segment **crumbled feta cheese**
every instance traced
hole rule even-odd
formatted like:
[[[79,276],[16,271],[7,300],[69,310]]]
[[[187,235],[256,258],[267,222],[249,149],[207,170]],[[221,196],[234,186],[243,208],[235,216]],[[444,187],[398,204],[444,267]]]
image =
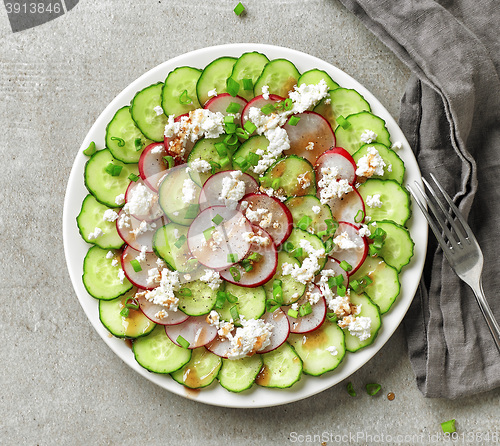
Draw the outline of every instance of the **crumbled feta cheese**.
[[[108,253],[106,255],[106,259],[110,259],[114,258],[114,253],[112,251],[108,251]]]
[[[197,158],[196,160],[190,161],[188,167],[186,168],[186,172],[190,172],[192,171],[196,172],[201,173],[207,172],[211,170],[211,165],[207,161],[200,158]]]
[[[153,154],[157,154],[161,153],[165,151],[163,144],[159,144],[152,148],[150,153]]]
[[[314,142],[310,142],[305,146],[305,150],[310,151],[312,151],[314,148]]]
[[[257,246],[263,247],[267,246],[270,244],[270,240],[268,237],[264,237],[256,234],[253,232],[244,232],[242,235],[243,240],[245,240],[252,244],[259,245]]]
[[[104,235],[104,234],[101,228],[97,227],[95,227],[93,232],[89,233],[88,238],[88,240],[93,240],[98,238],[99,237]]]
[[[209,269],[205,269],[204,271],[204,275],[200,277],[200,279],[199,280],[205,283],[213,290],[217,290],[220,286],[222,282],[222,280],[218,272],[214,270]]]
[[[155,318],[160,319],[160,320],[165,318],[168,317],[168,313],[165,310],[161,309],[163,310],[159,310],[154,316]]]
[[[147,285],[151,285],[159,283],[161,280],[161,276],[160,271],[156,268],[150,268],[152,269],[148,269],[148,276],[146,280]]]
[[[328,98],[324,100],[324,104],[329,105],[331,104],[331,100],[332,99]]]
[[[269,98],[269,87],[268,85],[264,85],[262,88],[262,95],[265,100],[268,100]]]
[[[327,351],[333,355],[331,356],[337,356],[338,354],[338,352],[335,346],[330,346],[326,348],[326,352]]]
[[[294,90],[289,93],[289,97],[293,102],[293,107],[290,114],[301,113],[311,108],[311,107],[319,102],[328,95],[329,88],[323,78],[318,84],[303,84],[299,86],[294,86]]]
[[[273,326],[272,324],[266,323],[261,319],[252,319],[246,320],[243,318],[239,318],[242,326],[237,328],[235,334],[230,338],[231,344],[228,354],[228,359],[238,359],[255,354],[257,351],[261,350],[269,345]]]
[[[354,241],[350,238],[348,233],[344,231],[333,239],[334,246],[334,250],[341,250],[358,249],[361,247],[357,245],[355,241]]]
[[[239,179],[242,175],[242,171],[236,170],[231,172],[229,176],[224,177],[222,181],[222,189],[219,198],[220,201],[224,201],[225,205],[230,209],[236,209],[237,204],[242,198],[245,194],[246,186],[244,181]]]
[[[145,233],[149,231],[153,231],[156,227],[156,223],[149,223],[145,220],[142,220],[139,224],[139,226],[131,231],[129,232],[132,234],[137,238],[140,235]]]
[[[157,267],[161,269],[162,268],[166,267],[166,264],[163,259],[159,258],[157,258],[156,263]]]
[[[362,157],[358,160],[356,174],[357,175],[365,177],[370,177],[374,175],[380,176],[384,174],[384,168],[386,165],[383,159],[380,155],[378,151],[375,147],[367,147],[367,154]]]
[[[337,198],[342,198],[346,194],[353,190],[352,186],[348,183],[347,179],[337,179],[339,172],[335,167],[324,167],[320,169],[321,178],[318,182],[318,186],[320,189],[320,200],[322,204],[327,204],[330,199]]]
[[[361,228],[358,230],[358,234],[362,237],[367,237],[371,235],[371,232],[367,225],[363,224],[361,224]]]
[[[307,257],[303,260],[302,265],[292,264],[285,262],[282,265],[282,269],[283,275],[290,275],[299,282],[306,284],[313,281],[316,273],[321,267],[319,260],[326,256],[325,249],[321,248],[316,251],[309,241],[303,239],[299,241],[299,246],[307,253]]]
[[[350,334],[359,338],[360,341],[362,342],[371,337],[371,332],[370,334],[371,326],[371,319],[368,317],[359,317],[351,315],[343,318],[338,324],[341,328],[347,328]]]
[[[366,129],[360,136],[361,143],[362,142],[366,144],[369,144],[375,141],[376,141],[378,135],[374,132],[372,130]]]
[[[122,284],[124,283],[125,275],[125,274],[122,268],[120,268],[117,275],[120,282]]]
[[[322,211],[321,210],[320,206],[314,205],[316,206],[312,206],[312,211],[314,214],[318,214]]]
[[[142,262],[146,260],[146,255],[147,247],[143,245],[142,244],[140,252],[138,256],[136,256],[136,260],[140,262]]]
[[[366,198],[365,204],[369,207],[373,207],[380,208],[382,205],[383,204],[380,199],[380,194],[375,194],[373,195],[368,195]]]
[[[299,186],[301,186],[302,189],[306,189],[310,186],[311,182],[310,174],[309,172],[305,172],[297,176],[297,182]]]
[[[179,301],[177,297],[175,296],[174,291],[178,291],[180,288],[179,272],[170,270],[166,268],[161,271],[160,285],[152,290],[146,291],[145,298],[152,303],[164,306],[169,310],[173,311],[177,311],[177,306]]]
[[[280,188],[276,190],[271,187],[267,188],[260,186],[259,190],[264,193],[271,197],[274,197],[278,199],[283,202],[288,198],[282,193],[284,192],[282,188]]]
[[[403,146],[403,145],[401,141],[396,141],[391,145],[391,149],[395,151],[401,150]]]
[[[131,227],[131,223],[132,221],[130,215],[126,212],[121,212],[119,215],[118,223],[118,227],[121,229],[125,228],[129,228]]]
[[[213,89],[207,92],[207,96],[210,97],[212,97],[217,96],[217,92],[216,88]]]
[[[157,116],[162,115],[163,113],[163,109],[159,104],[157,107],[156,105],[153,109]]]
[[[112,209],[108,209],[104,212],[103,217],[103,221],[114,222],[118,217],[118,213],[116,212]]]
[[[121,205],[124,204],[125,200],[125,195],[124,194],[120,194],[115,197],[115,202],[117,205]]]
[[[185,179],[184,180],[182,190],[183,195],[182,199],[184,203],[189,204],[194,203],[196,199],[196,184],[189,178]]]
[[[111,263],[112,266],[115,267],[119,265],[119,263],[118,259],[113,259]]]
[[[143,215],[156,214],[160,215],[161,211],[158,204],[158,195],[154,193],[146,186],[138,182],[128,193],[127,202],[124,207],[124,211],[136,216]]]
[[[272,222],[272,212],[269,212],[269,210],[264,208],[259,208],[254,211],[250,207],[246,209],[245,215],[248,220],[252,223],[256,224],[262,228],[266,228],[270,226]]]

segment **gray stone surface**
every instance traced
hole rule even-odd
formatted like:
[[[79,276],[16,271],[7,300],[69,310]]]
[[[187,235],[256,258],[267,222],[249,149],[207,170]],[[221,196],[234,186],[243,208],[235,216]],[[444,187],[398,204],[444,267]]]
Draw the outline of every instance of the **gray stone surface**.
[[[304,51],[333,63],[366,85],[396,118],[409,71],[352,16],[336,1],[246,0],[247,14],[237,18],[232,11],[237,1],[207,0],[203,2],[172,0],[130,2],[123,0],[81,0],[75,9],[56,20],[24,32],[12,34],[5,12],[0,5],[0,134],[2,165],[0,169],[0,291],[1,295],[0,328],[2,336],[0,375],[0,444],[210,444],[229,443],[245,445],[302,443],[317,444],[433,444],[441,422],[456,417],[459,435],[465,435],[463,443],[482,438],[487,445],[486,434],[498,431],[500,390],[457,401],[425,400],[415,386],[402,329],[398,329],[380,353],[349,379],[359,391],[356,399],[348,396],[343,383],[316,396],[278,408],[250,410],[225,409],[198,404],[157,387],[128,368],[97,336],[81,309],[70,282],[63,253],[61,223],[66,182],[78,148],[96,117],[125,86],[149,69],[163,61],[191,50],[221,43],[246,42],[272,43]],[[382,383],[382,394],[372,399],[361,390],[368,381]],[[326,433],[326,438],[297,437]],[[395,392],[395,401],[388,401],[385,394]]]

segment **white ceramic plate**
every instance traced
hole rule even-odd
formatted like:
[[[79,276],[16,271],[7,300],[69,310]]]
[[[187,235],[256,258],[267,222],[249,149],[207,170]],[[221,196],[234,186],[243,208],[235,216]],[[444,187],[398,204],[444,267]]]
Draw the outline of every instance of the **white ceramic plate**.
[[[104,146],[106,125],[112,118],[117,109],[129,104],[136,92],[151,84],[165,80],[168,73],[176,67],[185,65],[201,68],[220,56],[240,56],[243,52],[256,51],[266,54],[269,59],[286,58],[293,62],[301,73],[313,68],[325,70],[342,87],[353,88],[362,94],[370,104],[374,113],[385,120],[393,141],[401,141],[404,148],[398,152],[406,164],[406,184],[421,180],[418,165],[401,130],[385,108],[369,91],[344,72],[328,63],[307,54],[286,48],[259,44],[232,44],[206,48],[188,53],[165,62],[146,73],[123,90],[100,115],[86,137],[76,157],[68,183],[64,206],[63,225],[64,246],[68,269],[77,296],[88,318],[104,341],[128,365],[149,380],[166,389],[179,395],[212,405],[243,408],[275,406],[299,400],[316,394],[342,381],[370,360],[387,341],[401,322],[409,307],[418,286],[423,267],[427,240],[427,223],[420,212],[415,212],[408,224],[413,239],[416,243],[415,254],[410,264],[405,267],[400,277],[402,288],[401,294],[391,310],[382,317],[382,325],[374,344],[355,353],[348,353],[338,368],[320,377],[305,376],[290,389],[266,389],[254,385],[252,389],[239,394],[229,392],[216,383],[198,392],[190,391],[167,376],[153,374],[144,369],[135,361],[132,351],[123,340],[113,338],[100,322],[98,314],[98,302],[87,293],[82,283],[83,259],[89,247],[80,237],[76,221],[83,199],[88,193],[84,185],[83,174],[87,158],[82,152],[93,140],[100,149]]]

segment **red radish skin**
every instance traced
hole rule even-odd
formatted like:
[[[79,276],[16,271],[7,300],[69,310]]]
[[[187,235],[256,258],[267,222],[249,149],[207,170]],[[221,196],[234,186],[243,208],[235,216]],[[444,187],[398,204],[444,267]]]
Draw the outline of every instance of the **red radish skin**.
[[[190,317],[185,321],[180,324],[165,326],[165,331],[170,340],[177,345],[181,346],[176,339],[180,336],[189,342],[189,349],[197,348],[205,345],[213,341],[217,336],[217,328],[206,322],[206,315],[201,315],[203,316]]]
[[[236,172],[233,170],[219,172],[211,176],[205,183],[200,193],[199,199],[200,211],[202,211],[212,206],[219,206],[224,204],[224,200],[219,199],[221,195],[223,179],[226,178],[231,177],[231,172]],[[258,184],[256,180],[245,172],[237,180],[245,182],[245,194],[252,193],[258,190]]]
[[[152,249],[154,235],[157,229],[166,224],[168,221],[165,216],[146,224],[152,229],[144,232],[137,235],[133,232],[138,230],[142,221],[132,216],[126,217],[126,215],[122,209],[116,221],[116,226],[118,234],[126,244],[139,251],[142,249],[142,246],[146,246],[146,252],[153,252],[153,247]],[[120,223],[123,219],[124,214],[129,227],[125,227],[125,224],[120,227]]]
[[[253,269],[247,273],[240,264],[234,265],[240,273],[240,277],[238,281],[236,281],[228,269],[220,271],[220,276],[228,282],[244,287],[254,287],[261,286],[272,278],[275,274],[278,262],[278,252],[274,244],[270,235],[265,231],[257,226],[253,226],[253,232],[258,236],[263,237],[267,237],[269,241],[268,245],[263,247],[259,245],[253,244],[250,247],[250,252],[258,253],[262,255],[261,261],[252,263]]]
[[[307,111],[293,116],[300,119],[296,125],[290,125],[288,121],[283,127],[287,132],[290,142],[290,149],[286,151],[286,155],[293,154],[304,158],[314,165],[319,156],[336,144],[335,135],[329,123],[324,117],[317,113],[311,111]]]
[[[326,300],[321,294],[320,289],[315,285],[310,293],[319,299],[318,301],[312,305],[312,312],[305,316],[299,316],[296,318],[288,315],[289,306],[281,308],[286,313],[290,326],[290,333],[307,333],[313,331],[322,325],[325,319],[327,310]],[[309,302],[307,292],[305,294],[297,303],[299,307]]]
[[[128,280],[134,285],[140,288],[151,290],[158,286],[157,282],[153,284],[148,284],[147,280],[148,278],[148,269],[157,268],[157,263],[158,257],[153,253],[146,253],[145,260],[141,261],[140,265],[143,270],[136,272],[130,262],[139,256],[140,252],[128,246],[123,251],[121,259],[122,268]]]
[[[243,197],[240,203],[240,208],[246,217],[248,210],[255,211],[259,209],[267,209],[272,215],[270,224],[265,224],[260,220],[249,219],[251,223],[262,227],[273,239],[276,246],[281,245],[289,236],[293,228],[293,218],[289,209],[275,197],[270,197],[264,194],[251,193]]]
[[[144,315],[153,322],[154,322],[160,325],[175,325],[180,324],[187,320],[190,317],[181,311],[170,311],[165,309],[162,305],[154,304],[146,299],[144,295],[139,292],[136,296],[136,300],[138,301],[141,310]],[[168,314],[166,317],[160,318],[156,316],[162,310]],[[139,290],[144,292],[145,290]]]
[[[334,198],[329,201],[329,204],[332,211],[332,214],[335,220],[349,222],[354,224],[358,224],[364,222],[365,210],[365,204],[357,189],[353,189],[352,191],[346,194],[341,198]],[[364,217],[360,220],[360,216]]]
[[[138,163],[138,167],[140,176],[146,185],[151,189],[156,192],[158,191],[158,184],[159,180],[166,172],[167,168],[164,162],[163,157],[167,155],[167,152],[163,143],[154,143],[147,146],[142,153]]]
[[[203,108],[209,110],[213,112],[219,112],[226,116],[230,114],[226,110],[231,103],[237,103],[240,107],[238,112],[232,114],[240,113],[240,117],[235,117],[235,124],[241,125],[241,115],[247,103],[245,99],[239,96],[232,96],[228,93],[223,93],[209,99],[206,103]]]
[[[262,319],[267,323],[273,325],[273,327],[270,338],[270,344],[263,349],[258,351],[257,353],[266,353],[276,349],[284,343],[288,337],[290,332],[290,326],[286,315],[282,309],[278,308],[272,313],[265,313]]]
[[[327,167],[334,167],[338,169],[338,179],[345,179],[352,185],[354,185],[356,181],[356,171],[357,167],[352,157],[345,149],[338,147],[334,147],[321,155],[317,160],[315,167],[317,183],[321,180],[322,176],[321,169]]]
[[[353,242],[355,242],[358,247],[359,248],[333,250],[330,254],[333,258],[340,262],[345,261],[352,266],[352,270],[347,272],[350,275],[354,274],[359,268],[367,257],[368,251],[368,244],[365,238],[360,236],[358,226],[348,222],[339,222],[339,226],[333,237],[336,237],[345,232]]]
[[[149,210],[148,214],[131,214],[136,218],[140,220],[144,220],[148,222],[154,221],[164,215],[162,210],[158,202],[158,193],[150,188],[146,185],[142,179],[136,181],[132,181],[128,186],[125,195],[125,202],[129,202],[135,188],[145,186],[152,195],[152,201],[153,203]]]
[[[284,98],[278,95],[270,94],[269,99],[265,99],[262,95],[257,96],[248,102],[243,110],[241,120],[243,127],[248,119],[250,108],[254,107],[260,109],[264,106],[268,104],[274,104],[280,102],[284,100]]]

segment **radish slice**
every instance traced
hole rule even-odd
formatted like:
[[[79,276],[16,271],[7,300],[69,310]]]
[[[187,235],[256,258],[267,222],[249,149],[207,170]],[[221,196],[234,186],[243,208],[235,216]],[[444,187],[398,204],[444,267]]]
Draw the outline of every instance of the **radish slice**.
[[[228,358],[229,349],[231,348],[231,341],[227,338],[216,338],[215,340],[205,346],[210,352],[220,357],[224,358]]]
[[[242,198],[240,208],[250,222],[259,226],[269,233],[273,239],[275,244],[278,246],[288,238],[293,228],[293,218],[288,208],[276,198],[263,194],[252,193],[247,195]]]
[[[323,176],[321,172],[321,168],[330,168],[338,170],[337,180],[345,179],[352,185],[354,185],[356,178],[356,171],[357,167],[352,157],[345,149],[338,147],[334,147],[321,155],[317,160],[315,168],[317,181],[319,182]]]
[[[140,220],[144,220],[149,222],[157,219],[163,215],[163,212],[158,202],[158,193],[149,188],[142,179],[137,181],[132,181],[127,188],[125,195],[125,200],[128,205],[128,209],[130,214]],[[145,201],[151,204],[147,206],[140,205]],[[137,207],[135,204],[136,201],[140,203]]]
[[[202,316],[190,317],[184,322],[180,324],[165,326],[165,332],[172,342],[180,346],[177,340],[179,336],[180,336],[190,343],[188,349],[192,349],[203,346],[213,341],[217,335],[217,328],[207,323],[205,314]]]
[[[254,107],[260,109],[267,104],[274,104],[284,100],[284,98],[278,95],[270,94],[269,99],[265,99],[262,95],[257,96],[248,102],[243,110],[241,120],[243,127],[245,123],[249,118],[250,108]]]
[[[243,259],[249,251],[251,243],[248,237],[244,234],[253,231],[250,224],[240,211],[230,209],[224,206],[212,206],[201,212],[192,222],[188,231],[188,247],[195,258],[202,264],[210,268],[219,270],[227,268]],[[216,221],[222,218],[220,224]],[[214,229],[210,233],[210,227]]]
[[[156,192],[158,191],[158,179],[162,177],[166,172],[167,168],[162,158],[168,154],[163,143],[154,143],[147,146],[144,150],[139,160],[138,167],[140,175],[145,184],[151,189]]]
[[[219,112],[226,116],[230,114],[226,110],[231,103],[237,103],[240,107],[236,113],[232,113],[233,115],[237,113],[240,114],[235,117],[235,124],[241,125],[241,115],[247,103],[245,99],[239,96],[232,96],[228,93],[223,93],[211,98],[206,104],[202,107],[213,112]]]
[[[348,273],[344,269],[340,267],[340,262],[334,258],[329,257],[322,271],[325,272],[331,270],[334,272],[330,275],[333,277],[340,275],[344,276],[343,277],[343,281],[342,285],[346,287],[348,286],[349,279],[348,278]],[[315,282],[318,283],[322,275],[317,275]],[[336,286],[333,290],[331,291],[336,292]]]
[[[139,251],[127,246],[122,253],[121,262],[123,271],[130,282],[137,287],[149,290],[154,289],[157,285],[156,283],[148,284],[148,269],[157,268],[157,263],[158,257],[153,253],[145,253],[145,260],[140,261],[138,260],[142,269],[136,272],[130,262],[140,255]]]
[[[245,287],[256,287],[262,285],[272,278],[276,271],[278,260],[278,253],[271,237],[267,232],[257,226],[253,226],[253,231],[257,239],[250,247],[250,252],[259,254],[262,256],[260,260],[252,263],[253,269],[248,272],[239,264],[235,265],[240,274],[240,278],[237,282],[228,269],[222,270],[219,275],[227,281],[234,284]]]
[[[148,222],[140,220],[126,213],[125,211],[121,210],[116,221],[116,226],[118,234],[124,241],[128,245],[139,251],[146,245],[146,252],[153,252],[153,238],[156,230],[168,222],[167,217],[162,217],[152,222]]]
[[[189,139],[186,139],[183,153],[181,156],[182,147],[179,142],[174,139],[173,140],[165,136],[164,141],[164,146],[168,154],[174,158],[175,164],[176,165],[184,164],[195,143]],[[174,122],[178,122],[185,117],[189,118],[189,113],[188,113],[177,116],[174,120]]]
[[[315,285],[312,290],[304,295],[297,303],[299,307],[309,302],[308,293],[312,295],[313,300],[317,300],[312,306],[312,312],[305,316],[298,316],[296,319],[286,314],[290,325],[290,333],[305,333],[310,332],[318,328],[325,320],[327,307],[325,298],[321,294],[320,289]],[[286,313],[290,307],[284,307],[283,309]]]
[[[286,151],[287,155],[295,154],[304,158],[314,165],[320,155],[335,145],[335,135],[329,123],[324,117],[317,113],[308,111],[298,114],[292,115],[300,119],[296,125],[291,125],[287,122],[283,127],[287,132],[290,142],[290,149]]]
[[[350,222],[355,224],[360,223],[364,220],[365,210],[365,204],[357,189],[353,189],[352,191],[346,194],[341,198],[332,198],[329,202],[333,217],[338,221]],[[360,222],[360,215],[364,217]]]
[[[208,178],[203,187],[200,193],[199,199],[200,211],[212,206],[219,206],[224,204],[224,200],[221,198],[221,194],[223,187],[223,182],[224,178],[232,178],[231,173],[240,172],[241,171],[228,170],[226,171],[222,171],[215,174]],[[245,184],[245,194],[256,192],[259,186],[256,180],[246,173],[242,173],[237,179],[239,181],[243,181]]]
[[[258,351],[257,353],[266,353],[275,349],[281,346],[285,342],[289,335],[290,331],[290,326],[287,317],[281,308],[279,308],[272,313],[265,313],[262,318],[265,322],[273,325],[273,327],[270,338],[270,344],[263,349]]]
[[[364,237],[360,236],[356,225],[346,222],[339,222],[339,226],[334,235],[334,241],[336,244],[330,255],[332,257],[340,262],[345,261],[352,266],[352,270],[348,272],[348,276],[352,274],[359,268],[366,258],[368,253],[368,244]],[[345,243],[347,245],[355,245],[352,247],[348,247],[344,248],[341,246]]]
[[[149,301],[145,297],[143,293],[136,294],[136,300],[138,301],[141,310],[144,315],[153,322],[154,322],[160,325],[173,325],[180,324],[185,321],[190,317],[181,311],[166,311],[167,316],[160,318],[158,313],[161,311],[165,311],[165,307],[161,305],[155,304]]]

